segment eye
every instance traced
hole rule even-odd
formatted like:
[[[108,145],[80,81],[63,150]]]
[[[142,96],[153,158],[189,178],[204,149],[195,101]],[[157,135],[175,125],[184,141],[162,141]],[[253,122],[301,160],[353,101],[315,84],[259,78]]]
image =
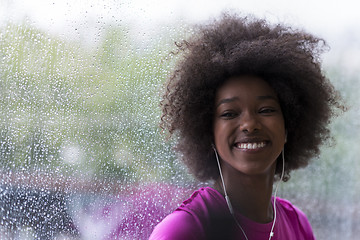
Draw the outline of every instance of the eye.
[[[237,113],[235,112],[227,111],[223,113],[219,116],[222,118],[227,119],[231,119],[236,117],[237,115]]]
[[[260,114],[271,114],[276,112],[276,109],[274,108],[267,107],[265,108],[261,108],[259,111]]]

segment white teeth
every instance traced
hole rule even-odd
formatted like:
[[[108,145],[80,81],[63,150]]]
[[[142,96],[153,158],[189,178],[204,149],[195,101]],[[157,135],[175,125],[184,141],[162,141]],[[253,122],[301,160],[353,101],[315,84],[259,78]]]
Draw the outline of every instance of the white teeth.
[[[238,148],[245,149],[255,149],[264,147],[267,144],[264,142],[260,142],[258,143],[242,143],[237,145]]]

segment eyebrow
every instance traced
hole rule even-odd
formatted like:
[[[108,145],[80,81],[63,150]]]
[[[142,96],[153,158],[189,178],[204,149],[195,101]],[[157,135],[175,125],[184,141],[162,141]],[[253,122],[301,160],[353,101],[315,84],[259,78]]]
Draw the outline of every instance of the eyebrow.
[[[220,100],[216,106],[217,109],[220,105],[227,103],[230,103],[236,101],[240,100],[239,99],[238,97],[233,97],[231,98],[227,98]],[[273,100],[277,102],[278,102],[278,98],[274,96],[270,95],[266,95],[262,96],[257,96],[256,98],[259,100],[269,100],[267,99]]]
[[[237,97],[231,97],[233,98],[229,98],[221,99],[216,106],[217,109],[220,105],[227,103],[233,102],[239,100],[239,98]]]

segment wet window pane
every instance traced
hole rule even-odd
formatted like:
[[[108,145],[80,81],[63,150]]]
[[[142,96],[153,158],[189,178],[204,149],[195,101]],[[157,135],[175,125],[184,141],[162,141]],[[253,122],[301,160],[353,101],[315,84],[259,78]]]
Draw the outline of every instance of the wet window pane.
[[[160,116],[159,102],[162,85],[177,58],[169,54],[174,49],[174,43],[191,33],[190,25],[208,18],[223,9],[226,5],[212,6],[204,13],[199,13],[176,4],[159,1],[158,9],[146,1],[130,1],[2,1],[0,9],[0,151],[0,239],[147,239],[153,228],[162,218],[174,210],[197,187],[207,183],[198,183],[190,176],[172,151],[173,141],[167,141],[159,126]],[[341,92],[350,107],[350,111],[336,119],[332,125],[333,134],[336,145],[323,148],[322,154],[308,167],[293,174],[291,180],[280,187],[279,196],[289,199],[307,214],[318,239],[355,239],[359,234],[360,206],[359,151],[359,103],[358,62],[351,53],[359,52],[358,41],[360,36],[350,32],[341,39],[329,34],[329,44],[334,44],[333,53],[325,56],[325,72]],[[249,2],[244,9],[248,12],[252,10]],[[312,31],[322,29],[313,27]]]

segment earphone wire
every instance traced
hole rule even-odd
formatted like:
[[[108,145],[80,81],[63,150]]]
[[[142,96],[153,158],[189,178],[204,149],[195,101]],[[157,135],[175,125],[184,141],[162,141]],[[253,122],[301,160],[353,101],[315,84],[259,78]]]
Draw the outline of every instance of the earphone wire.
[[[274,233],[273,231],[274,229],[277,216],[276,205],[276,200],[278,188],[280,184],[281,181],[283,180],[285,168],[285,163],[284,150],[283,148],[282,155],[282,171],[280,179],[276,186],[274,194],[274,200],[273,204],[274,212],[274,218],[272,226],[270,233],[269,240],[273,237]]]
[[[224,191],[225,199],[227,203],[230,212],[233,218],[238,226],[242,232],[246,240],[248,240],[247,236],[244,230],[239,223],[236,218],[228,195],[227,194],[226,188],[223,177],[219,159],[217,151],[215,147],[213,146],[220,174],[220,177],[222,182],[222,186]],[[284,149],[283,148],[282,155],[282,171],[280,179],[276,186],[273,199],[275,200],[273,201],[274,217],[273,222],[269,236],[269,240],[274,236],[274,232],[273,231],[275,226],[277,215],[276,206],[276,202],[277,192],[279,185],[283,178],[285,169]]]
[[[230,212],[238,227],[239,227],[243,234],[246,239],[247,240],[248,240],[247,236],[244,230],[241,226],[239,222],[238,222],[236,218],[233,210],[232,205],[228,196],[227,193],[223,177],[221,168],[220,163],[218,156],[217,151],[215,147],[213,147],[215,154],[217,162],[218,165],[223,188],[226,202]]]

